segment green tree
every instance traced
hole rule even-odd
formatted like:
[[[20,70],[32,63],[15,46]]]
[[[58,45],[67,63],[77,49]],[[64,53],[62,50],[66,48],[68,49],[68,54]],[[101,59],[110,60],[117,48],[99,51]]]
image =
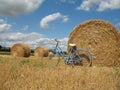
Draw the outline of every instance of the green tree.
[[[2,47],[0,44],[0,51]]]

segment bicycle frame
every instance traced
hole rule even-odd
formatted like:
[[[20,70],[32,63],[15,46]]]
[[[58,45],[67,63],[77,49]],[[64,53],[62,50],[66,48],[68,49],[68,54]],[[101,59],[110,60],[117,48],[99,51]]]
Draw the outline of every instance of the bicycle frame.
[[[58,55],[58,60],[57,64],[59,64],[60,60],[60,56],[61,57],[64,59],[65,64],[73,64],[73,63],[78,61],[82,61],[82,59],[76,49],[75,51],[72,46],[70,49],[70,51],[68,55],[65,55],[65,54],[61,48],[59,46],[59,42],[56,38],[55,40],[57,43],[55,47],[54,52],[56,52]],[[78,55],[74,58],[71,56],[74,54]],[[53,56],[52,55],[52,57],[53,57]]]
[[[63,61],[67,64],[73,64],[75,62],[80,61],[81,62],[83,60],[81,56],[80,57],[79,52],[72,47],[70,49],[69,55],[68,53],[68,57]],[[77,56],[73,57],[74,53],[76,55]]]
[[[60,56],[61,57],[64,59],[66,56],[62,49],[59,47],[59,41],[55,40],[57,43],[55,47],[54,52],[56,52],[58,55],[58,60],[57,64],[58,64],[60,60]]]

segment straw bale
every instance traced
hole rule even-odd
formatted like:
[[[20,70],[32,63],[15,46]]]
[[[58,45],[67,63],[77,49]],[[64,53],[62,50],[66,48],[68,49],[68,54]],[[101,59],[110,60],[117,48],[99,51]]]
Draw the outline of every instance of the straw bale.
[[[41,46],[37,46],[39,47],[36,47],[34,51],[34,55],[37,57],[48,57],[49,51],[47,48]]]
[[[70,34],[69,37],[68,44],[71,43],[75,43],[77,47],[81,48],[85,48],[89,50],[90,50],[93,55],[93,62],[97,64],[97,63],[100,64],[108,66],[115,66],[120,65],[120,59],[119,61],[120,55],[120,38],[119,31],[110,23],[106,21],[100,20],[90,20],[88,21],[87,21],[76,26]],[[69,50],[69,44],[67,47],[67,50]]]
[[[48,54],[49,57],[52,57],[54,55],[53,52],[50,51]]]
[[[11,49],[11,54],[12,56],[25,57],[29,57],[31,52],[30,47],[26,44],[21,43],[17,43],[13,45]]]

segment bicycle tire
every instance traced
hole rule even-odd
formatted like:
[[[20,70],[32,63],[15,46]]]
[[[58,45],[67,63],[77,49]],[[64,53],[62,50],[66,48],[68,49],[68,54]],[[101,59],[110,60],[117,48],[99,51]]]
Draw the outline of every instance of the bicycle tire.
[[[77,52],[82,59],[83,59],[80,63],[80,65],[84,66],[88,66],[91,67],[92,65],[92,57],[93,59],[91,52],[89,50],[81,48],[79,48],[78,47]]]

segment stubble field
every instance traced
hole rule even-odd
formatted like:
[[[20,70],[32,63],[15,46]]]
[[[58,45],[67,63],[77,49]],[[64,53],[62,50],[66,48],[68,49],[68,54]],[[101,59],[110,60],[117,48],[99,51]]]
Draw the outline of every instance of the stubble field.
[[[74,68],[68,65],[65,65],[63,61],[62,59],[60,63],[58,66],[55,65],[57,60],[57,58],[52,59],[54,60],[50,60],[47,58],[36,58],[33,56],[32,56],[28,58],[23,58],[13,57],[9,55],[0,55],[0,90],[120,90],[120,67],[107,67],[100,65],[95,65],[94,62],[92,67],[76,66]]]

